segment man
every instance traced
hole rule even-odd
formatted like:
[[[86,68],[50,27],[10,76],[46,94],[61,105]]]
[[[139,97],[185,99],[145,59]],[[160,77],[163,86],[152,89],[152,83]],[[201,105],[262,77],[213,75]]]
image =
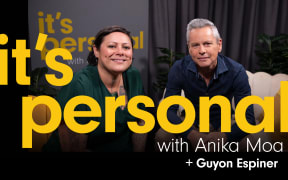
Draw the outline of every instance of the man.
[[[187,25],[187,43],[189,51],[189,55],[180,60],[176,61],[169,73],[167,82],[165,98],[174,95],[180,95],[182,90],[184,91],[185,95],[194,105],[196,115],[194,125],[187,131],[181,134],[183,137],[188,139],[191,143],[192,147],[196,146],[200,138],[206,143],[212,141],[217,142],[217,140],[222,139],[226,142],[229,141],[239,141],[244,138],[247,134],[240,129],[235,122],[231,128],[231,133],[221,133],[220,129],[221,123],[221,111],[219,105],[212,105],[210,109],[210,133],[203,133],[199,132],[199,97],[207,96],[211,98],[217,95],[225,96],[231,103],[234,96],[235,105],[244,97],[252,95],[248,80],[248,77],[243,66],[231,59],[220,54],[222,47],[222,40],[216,27],[213,23],[205,19],[194,19]],[[178,105],[174,105],[169,108],[167,115],[168,119],[171,123],[178,124],[183,121],[177,115]],[[252,105],[246,110],[246,118],[250,124],[255,124],[253,109]],[[156,140],[160,140],[166,135],[162,128],[156,133]]]

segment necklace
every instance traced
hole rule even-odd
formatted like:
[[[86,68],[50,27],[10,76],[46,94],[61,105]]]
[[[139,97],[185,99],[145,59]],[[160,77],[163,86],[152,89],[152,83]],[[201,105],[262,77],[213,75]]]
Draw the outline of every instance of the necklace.
[[[114,96],[113,94],[117,94],[117,96],[119,95],[123,95],[123,91],[125,95],[125,90],[123,85],[121,85],[121,80],[122,80],[121,76],[117,82],[116,79],[112,79],[112,83],[110,89],[110,93]],[[114,91],[113,89],[114,87]]]

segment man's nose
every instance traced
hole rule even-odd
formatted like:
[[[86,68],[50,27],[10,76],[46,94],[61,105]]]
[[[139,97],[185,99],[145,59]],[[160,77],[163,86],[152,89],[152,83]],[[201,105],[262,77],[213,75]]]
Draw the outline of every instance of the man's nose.
[[[200,45],[199,50],[199,54],[204,55],[206,52],[206,48],[202,45]]]

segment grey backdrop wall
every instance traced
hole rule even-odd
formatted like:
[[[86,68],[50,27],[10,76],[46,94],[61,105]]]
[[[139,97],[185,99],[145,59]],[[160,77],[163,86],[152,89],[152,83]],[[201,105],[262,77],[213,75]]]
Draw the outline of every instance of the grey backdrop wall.
[[[42,67],[46,66],[45,61],[43,60],[48,50],[59,47],[66,48],[72,53],[73,59],[72,61],[64,61],[59,58],[57,61],[67,64],[76,72],[88,64],[86,59],[93,39],[98,31],[104,27],[112,25],[119,25],[128,29],[131,33],[135,42],[134,49],[134,60],[133,65],[140,71],[145,89],[147,93],[148,81],[148,16],[148,0],[91,0],[34,0],[29,0],[28,3],[29,29],[29,34],[31,54],[31,68],[32,70],[38,67]],[[35,47],[39,32],[47,34],[48,38],[45,45],[44,51],[41,53],[35,50]],[[56,73],[56,77],[61,77],[61,73],[59,73],[49,70],[49,73]]]

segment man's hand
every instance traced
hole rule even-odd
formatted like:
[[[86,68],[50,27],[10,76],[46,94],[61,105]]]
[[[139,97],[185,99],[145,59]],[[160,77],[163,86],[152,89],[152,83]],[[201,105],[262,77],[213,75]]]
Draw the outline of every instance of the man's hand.
[[[215,143],[219,140],[217,139],[222,139],[223,137],[224,143],[227,142],[227,137],[225,133],[219,132],[212,132],[208,134],[208,138],[207,136],[209,142],[215,142]]]
[[[198,131],[194,130],[193,130],[188,134],[187,138],[190,142],[192,146],[194,149],[196,148],[200,138],[202,138],[203,141],[205,146],[205,149],[208,149],[208,142],[213,142],[217,143],[218,141],[218,139],[222,139],[223,137],[224,143],[227,142],[227,137],[225,133],[217,132],[212,132],[208,134],[206,133],[202,133]]]
[[[198,143],[200,138],[202,138],[202,139],[204,143],[205,147],[207,147],[207,143],[209,139],[208,136],[208,134],[206,133],[200,133],[199,131],[193,130],[188,134],[187,138],[190,142],[192,146],[193,149],[195,149]]]

